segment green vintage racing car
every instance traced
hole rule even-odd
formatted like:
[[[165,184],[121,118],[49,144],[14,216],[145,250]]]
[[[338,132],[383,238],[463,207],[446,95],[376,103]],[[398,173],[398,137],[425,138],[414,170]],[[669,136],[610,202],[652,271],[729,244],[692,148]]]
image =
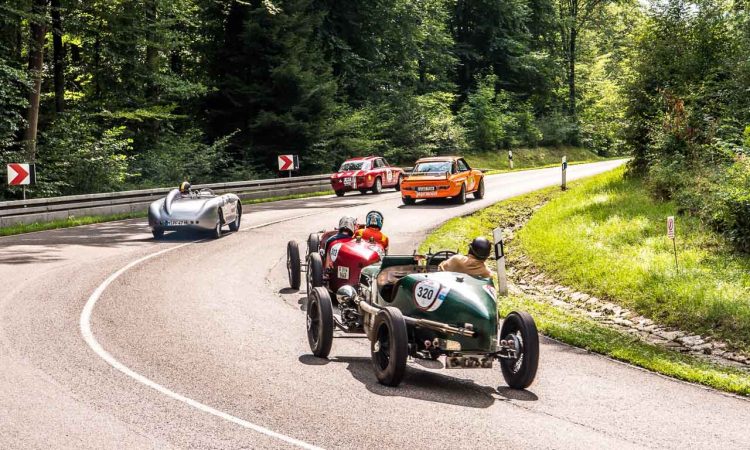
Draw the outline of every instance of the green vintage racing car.
[[[491,369],[497,361],[508,386],[525,390],[533,381],[537,371],[539,352],[539,339],[534,319],[526,312],[512,312],[500,323],[494,286],[491,279],[478,278],[459,273],[437,271],[438,265],[455,253],[443,251],[434,254],[402,256],[385,256],[381,262],[363,268],[358,287],[342,286],[336,293],[338,308],[334,308],[333,302],[326,288],[316,287],[310,292],[306,307],[308,340],[314,356],[325,358],[330,354],[335,329],[348,333],[364,333],[371,342],[371,358],[376,377],[382,385],[397,386],[403,379],[408,358],[432,360],[449,369],[483,368]]]

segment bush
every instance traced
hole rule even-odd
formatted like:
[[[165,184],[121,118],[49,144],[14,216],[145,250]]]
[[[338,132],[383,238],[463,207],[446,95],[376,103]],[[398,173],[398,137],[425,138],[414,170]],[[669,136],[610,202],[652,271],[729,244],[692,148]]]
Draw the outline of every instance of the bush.
[[[577,130],[577,126],[573,123],[569,117],[559,112],[552,112],[552,113],[542,117],[538,121],[538,128],[542,136],[541,141],[541,145],[554,146],[560,146],[567,143],[572,143],[576,140]]]
[[[711,218],[715,224],[738,249],[750,253],[750,159],[746,156],[739,156],[734,164],[725,172],[723,176],[717,179],[712,197]]]

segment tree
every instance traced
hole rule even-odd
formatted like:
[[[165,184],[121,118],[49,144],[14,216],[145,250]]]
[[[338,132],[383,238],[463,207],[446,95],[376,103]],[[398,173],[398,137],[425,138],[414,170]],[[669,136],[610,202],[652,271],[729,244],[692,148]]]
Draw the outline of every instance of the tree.
[[[39,112],[42,84],[43,58],[46,39],[47,25],[48,0],[33,0],[32,5],[32,13],[29,20],[30,35],[29,50],[29,70],[33,83],[29,98],[29,107],[27,115],[27,127],[25,138],[27,149],[27,157],[29,162],[34,162],[36,158],[37,132],[39,116]]]
[[[55,102],[55,109],[57,113],[63,112],[64,108],[65,78],[65,50],[63,44],[63,25],[61,13],[61,4],[60,0],[51,0],[51,11],[53,39],[54,82]]]

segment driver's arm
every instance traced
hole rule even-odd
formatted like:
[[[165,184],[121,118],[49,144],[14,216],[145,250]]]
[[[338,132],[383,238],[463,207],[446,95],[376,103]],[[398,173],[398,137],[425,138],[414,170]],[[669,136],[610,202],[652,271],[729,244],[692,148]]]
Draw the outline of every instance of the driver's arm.
[[[448,259],[439,264],[438,269],[438,271],[456,271],[455,267],[455,261],[454,257],[452,257]]]

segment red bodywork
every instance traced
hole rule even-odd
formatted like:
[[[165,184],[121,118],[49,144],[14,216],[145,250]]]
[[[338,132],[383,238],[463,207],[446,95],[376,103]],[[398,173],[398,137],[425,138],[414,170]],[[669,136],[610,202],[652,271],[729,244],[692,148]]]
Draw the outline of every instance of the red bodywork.
[[[331,175],[331,183],[333,190],[339,193],[356,190],[364,191],[373,189],[377,179],[380,179],[382,188],[396,188],[400,185],[400,181],[405,172],[400,168],[390,166],[384,158],[380,157],[370,156],[371,157],[353,158],[348,160],[343,163],[339,171]],[[350,166],[361,166],[361,169],[348,170]]]
[[[353,238],[334,240],[328,248],[324,264],[324,283],[330,291],[335,292],[343,285],[358,286],[360,274],[362,268],[380,261],[385,252],[383,246],[377,243],[371,243],[361,239]],[[320,244],[322,248],[329,237],[333,236],[336,232],[323,233],[320,238]]]

